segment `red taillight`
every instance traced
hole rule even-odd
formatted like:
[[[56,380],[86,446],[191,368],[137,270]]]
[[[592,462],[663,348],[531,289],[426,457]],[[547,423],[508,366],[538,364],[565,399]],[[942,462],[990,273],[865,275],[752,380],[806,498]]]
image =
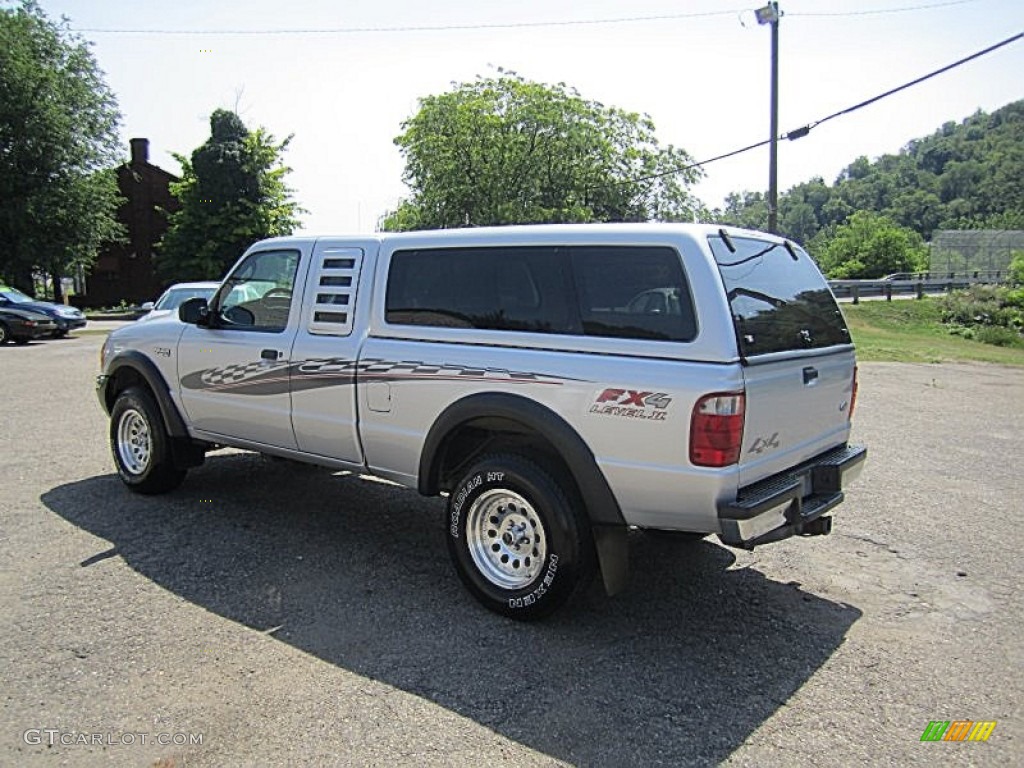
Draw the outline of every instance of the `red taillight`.
[[[853,373],[852,388],[849,412],[849,419],[852,420],[856,403],[859,385],[858,378],[858,368],[855,364]]]
[[[699,466],[722,467],[736,463],[740,457],[745,415],[745,393],[717,393],[702,397],[694,407],[691,420],[689,456],[691,464]]]

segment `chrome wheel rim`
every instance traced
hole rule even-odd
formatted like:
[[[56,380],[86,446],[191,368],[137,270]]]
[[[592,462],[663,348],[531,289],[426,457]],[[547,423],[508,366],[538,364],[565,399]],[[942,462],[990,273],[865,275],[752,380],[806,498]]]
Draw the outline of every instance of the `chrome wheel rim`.
[[[469,552],[478,570],[489,582],[503,589],[520,589],[532,583],[540,572],[546,559],[546,536],[542,521],[530,503],[520,495],[506,489],[493,489],[485,492],[473,502],[467,514],[466,533]]]
[[[131,475],[141,475],[148,467],[152,453],[152,441],[147,421],[137,409],[128,409],[122,414],[118,425],[117,440],[117,450],[123,466]]]

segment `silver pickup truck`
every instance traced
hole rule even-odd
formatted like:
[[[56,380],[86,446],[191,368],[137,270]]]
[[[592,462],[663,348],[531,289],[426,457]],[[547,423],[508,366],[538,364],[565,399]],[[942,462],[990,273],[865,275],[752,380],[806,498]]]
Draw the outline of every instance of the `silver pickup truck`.
[[[190,299],[175,316],[119,329],[104,343],[97,395],[110,417],[110,444],[119,475],[128,488],[145,495],[170,491],[216,446],[229,446],[389,479],[427,495],[446,494],[449,549],[458,573],[470,592],[488,608],[519,620],[541,617],[561,605],[599,572],[609,593],[620,591],[626,579],[629,529],[653,529],[695,536],[715,534],[729,546],[750,548],[796,535],[827,534],[844,488],[862,468],[866,449],[848,444],[857,389],[854,349],[844,319],[824,279],[806,252],[786,240],[763,233],[704,225],[624,224],[514,227],[318,238],[292,237],[257,242],[240,258],[211,300]]]

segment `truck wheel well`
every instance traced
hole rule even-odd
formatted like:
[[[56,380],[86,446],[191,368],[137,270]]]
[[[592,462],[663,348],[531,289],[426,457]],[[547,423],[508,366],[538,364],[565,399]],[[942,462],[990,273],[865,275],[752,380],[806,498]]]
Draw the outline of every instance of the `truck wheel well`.
[[[486,417],[471,420],[460,425],[446,436],[435,456],[434,470],[431,474],[436,490],[449,492],[477,458],[486,453],[513,453],[520,454],[541,464],[550,474],[576,485],[568,465],[553,444],[543,436],[522,423],[502,417]]]
[[[121,366],[113,375],[104,392],[104,398],[108,413],[112,408],[120,393],[131,386],[138,386],[149,392],[151,396],[155,396],[145,377],[135,369],[129,366]]]
[[[553,433],[569,453],[563,454],[542,430],[516,419],[514,403],[501,398],[488,398],[487,402],[500,407],[503,402],[506,415],[490,413],[474,415],[457,422],[435,442],[429,435],[420,474],[420,492],[430,496],[444,490],[450,492],[478,458],[485,454],[510,453],[522,455],[542,466],[547,473],[562,484],[565,491],[585,505],[589,517],[603,580],[608,594],[616,594],[626,587],[628,575],[628,554],[627,527],[613,495],[592,456],[576,435],[553,414],[542,424],[553,427]],[[530,406],[519,405],[519,409],[529,411]],[[531,417],[536,419],[540,412],[534,412]]]

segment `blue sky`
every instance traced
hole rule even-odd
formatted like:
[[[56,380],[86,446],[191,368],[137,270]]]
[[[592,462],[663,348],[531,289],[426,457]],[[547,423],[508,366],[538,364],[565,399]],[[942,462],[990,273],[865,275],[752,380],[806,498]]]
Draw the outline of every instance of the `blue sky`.
[[[566,82],[590,99],[652,116],[660,141],[682,147],[701,160],[768,137],[769,31],[757,25],[751,11],[762,3],[739,0],[656,0],[614,1],[520,0],[516,3],[386,0],[373,2],[312,0],[273,1],[40,0],[49,16],[68,15],[74,28],[85,30],[305,30],[513,24],[695,14],[711,15],[650,21],[434,31],[334,32],[327,34],[158,34],[83,31],[120,104],[126,156],[128,137],[149,137],[152,161],[173,172],[179,170],[169,152],[189,153],[207,137],[210,111],[236,107],[251,128],[261,124],[278,137],[295,134],[286,159],[294,171],[288,179],[306,213],[303,232],[372,231],[378,217],[404,194],[402,158],[393,143],[403,120],[415,113],[418,99],[502,66],[541,82]],[[789,130],[875,95],[1024,30],[1024,1],[975,0],[895,13],[864,13],[868,11],[935,5],[944,0],[780,0],[780,130]],[[1024,96],[1024,44],[1023,40],[898,95],[815,129],[806,139],[780,145],[780,190],[819,174],[829,182],[854,158],[898,151],[908,141],[981,109],[990,111]],[[710,206],[718,206],[729,191],[767,188],[767,148],[709,165],[695,192]]]

